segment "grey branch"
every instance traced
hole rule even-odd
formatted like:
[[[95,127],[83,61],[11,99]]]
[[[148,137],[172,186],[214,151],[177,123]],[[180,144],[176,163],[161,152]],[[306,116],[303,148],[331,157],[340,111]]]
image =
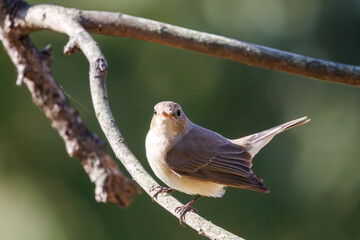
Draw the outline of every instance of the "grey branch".
[[[50,72],[49,65],[50,62],[41,57],[40,54],[30,41],[30,38],[21,31],[20,25],[31,25],[34,29],[38,28],[47,29],[68,35],[70,39],[65,48],[65,53],[70,54],[77,48],[81,50],[88,59],[90,66],[90,87],[95,111],[101,126],[116,155],[140,186],[151,196],[155,193],[154,188],[159,185],[145,170],[126,145],[125,141],[116,125],[111,112],[107,98],[105,83],[107,68],[107,63],[98,45],[81,25],[77,20],[74,14],[76,10],[61,7],[52,5],[38,5],[32,6],[20,1],[10,12],[14,13],[11,19],[8,33],[2,32],[2,40],[9,54],[31,92],[34,92],[34,100],[44,111],[52,121],[55,128],[57,128],[63,138],[67,143],[68,133],[63,127],[64,124],[55,125],[54,121],[59,114],[58,112],[69,111],[61,108],[65,104],[67,109],[69,107],[61,90],[57,86]],[[185,222],[201,234],[211,239],[242,239],[204,219],[198,215],[193,213],[188,213]],[[177,216],[174,209],[182,204],[171,196],[159,196],[157,202],[174,215]],[[85,165],[91,168],[99,168],[99,160],[90,159],[87,160],[92,163]],[[56,96],[53,100],[54,93],[52,91],[48,97],[47,92],[47,85],[56,89]],[[71,124],[82,123],[74,111],[74,120]],[[32,88],[38,84],[41,93],[39,97],[38,90]],[[42,89],[46,90],[45,91],[46,104],[43,99]],[[82,133],[74,132],[70,132],[71,136],[75,136]],[[90,143],[91,147],[93,143],[98,141],[97,137],[91,136],[96,139]],[[77,128],[73,126],[70,131],[75,131]],[[60,99],[61,103],[54,102],[52,101]],[[52,114],[56,114],[53,120]],[[103,148],[102,144],[97,148]],[[41,61],[33,62],[38,59]],[[17,33],[14,37],[11,35]],[[26,55],[30,53],[31,57]],[[46,108],[50,105],[49,109]],[[84,166],[87,171],[89,170]]]
[[[111,157],[106,150],[105,143],[96,135],[91,133],[84,124],[77,112],[71,105],[66,98],[63,92],[57,84],[51,73],[50,67],[52,60],[52,52],[50,47],[45,48],[43,51],[39,51],[33,44],[27,35],[20,37],[11,33],[14,22],[7,13],[11,11],[8,6],[4,5],[4,1],[0,1],[0,38],[11,59],[15,65],[18,71],[18,77],[17,84],[25,83],[32,96],[34,103],[41,108],[44,113],[51,122],[52,127],[57,130],[65,143],[67,152],[70,156],[78,158],[89,176],[91,181],[95,183],[95,192],[96,200],[100,202],[111,202],[123,207],[129,206],[138,190],[137,184],[123,175]],[[21,9],[27,5],[19,2],[20,5],[14,5],[9,7]]]
[[[54,120],[58,117],[59,113],[54,113],[64,104],[69,107],[63,95],[57,86],[50,72],[51,57],[48,57],[49,51],[39,52],[32,44],[27,35],[33,31],[45,29],[54,31],[68,35],[70,39],[65,49],[65,54],[70,54],[79,49],[85,54],[90,64],[90,85],[95,111],[101,126],[116,155],[136,181],[151,197],[154,193],[154,188],[158,185],[145,170],[126,145],[125,141],[115,123],[107,99],[105,80],[107,69],[107,63],[99,47],[87,31],[94,33],[126,37],[149,41],[220,57],[247,64],[337,83],[360,87],[360,68],[356,66],[345,65],[290,53],[215,35],[187,29],[146,19],[115,13],[88,11],[83,11],[51,5],[38,5],[32,6],[20,1],[14,1],[11,11],[12,15],[7,18],[4,13],[4,4],[7,0],[0,0],[0,17],[2,41],[19,72],[18,84],[23,80],[33,93],[34,100],[44,111],[49,118],[54,114]],[[234,235],[193,213],[187,213],[185,222],[200,233],[212,239],[242,239]],[[174,215],[177,216],[173,209],[182,204],[171,196],[158,196],[157,202]],[[51,103],[49,109],[47,100],[53,101],[46,91],[42,92],[33,87],[38,84],[40,88],[50,84],[62,102]],[[107,164],[101,164],[101,160],[94,160],[88,156],[90,170],[85,168],[91,177],[92,168],[102,176],[103,170],[97,171],[98,168],[102,169]],[[78,123],[79,119],[74,109],[70,116],[66,117],[65,121],[74,118],[71,124]],[[66,142],[68,137],[65,129],[53,123]],[[86,143],[91,146],[99,139],[92,134],[92,141]],[[101,150],[103,144],[95,145]],[[80,133],[74,133],[70,136],[74,137]],[[36,101],[40,92],[39,103]],[[71,156],[75,154],[68,150]],[[34,59],[40,59],[37,63]],[[114,166],[110,166],[112,171]]]
[[[86,29],[91,33],[93,33],[131,38],[158,43],[178,48],[190,50],[239,62],[250,65],[307,77],[320,80],[352,86],[360,87],[360,67],[327,61],[275,49],[207,33],[192,30],[151,20],[119,13],[114,13],[95,11],[83,11],[75,9],[67,9],[67,13],[75,19]],[[42,19],[46,14],[35,17],[36,11],[32,11],[31,15],[25,16],[25,21],[21,27],[26,28],[28,32],[47,28],[43,23]],[[27,21],[30,17],[32,21]]]

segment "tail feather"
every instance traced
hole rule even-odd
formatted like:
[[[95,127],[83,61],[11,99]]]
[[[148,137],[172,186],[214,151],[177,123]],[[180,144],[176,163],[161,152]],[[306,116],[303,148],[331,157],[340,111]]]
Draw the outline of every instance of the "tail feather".
[[[275,135],[289,129],[306,123],[310,121],[310,119],[306,117],[302,117],[285,123],[267,130],[257,133],[241,138],[233,140],[230,140],[235,144],[243,146],[252,156],[253,157],[258,153],[260,149],[264,147],[266,144],[270,142]]]

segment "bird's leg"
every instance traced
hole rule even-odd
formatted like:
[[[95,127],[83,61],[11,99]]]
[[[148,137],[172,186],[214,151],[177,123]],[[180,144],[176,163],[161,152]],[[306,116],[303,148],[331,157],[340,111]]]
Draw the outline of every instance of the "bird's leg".
[[[180,206],[175,209],[175,212],[178,213],[179,213],[179,220],[181,225],[183,226],[183,222],[186,212],[190,211],[196,213],[197,213],[197,211],[196,209],[192,207],[192,203],[193,204],[197,201],[203,196],[199,195],[194,199],[190,201],[190,202],[185,205]]]
[[[175,191],[176,191],[175,189],[167,187],[158,186],[153,190],[159,190],[153,195],[152,200],[153,202],[154,200],[159,194],[166,193],[170,194]]]

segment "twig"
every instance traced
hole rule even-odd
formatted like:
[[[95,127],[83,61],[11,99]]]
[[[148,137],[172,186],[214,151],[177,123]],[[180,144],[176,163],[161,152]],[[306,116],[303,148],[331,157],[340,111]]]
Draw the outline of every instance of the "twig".
[[[80,160],[91,181],[95,183],[95,190],[96,200],[100,202],[111,202],[123,207],[129,206],[132,201],[133,197],[138,191],[138,187],[135,182],[126,178],[120,171],[118,167],[106,151],[105,143],[97,136],[89,131],[76,111],[67,100],[63,92],[57,84],[51,73],[50,67],[52,60],[52,52],[50,47],[46,47],[43,51],[39,51],[33,44],[27,35],[19,38],[10,31],[14,23],[5,10],[9,12],[15,9],[20,10],[27,5],[18,1],[18,5],[12,5],[12,9],[3,4],[7,1],[0,1],[1,13],[5,13],[0,20],[0,38],[10,57],[18,71],[18,77],[17,84],[25,83],[32,95],[34,103],[41,108],[44,113],[50,120],[53,128],[57,130],[64,141],[69,156],[76,157]]]
[[[35,28],[47,29],[66,34],[70,37],[71,43],[67,44],[65,51],[68,53],[72,53],[72,48],[77,47],[82,51],[87,58],[90,64],[90,87],[95,111],[101,126],[116,155],[124,165],[133,177],[146,192],[151,196],[154,194],[154,187],[159,186],[145,170],[129,149],[116,125],[111,113],[107,97],[105,85],[105,80],[107,69],[107,63],[97,43],[93,40],[88,32],[82,27],[73,14],[75,10],[70,10],[62,7],[51,5],[39,5],[31,6],[25,6],[17,8],[17,17],[22,16],[26,18],[14,19],[19,24],[23,24],[31,26]],[[188,213],[184,222],[196,230],[201,234],[211,239],[243,239],[213,224],[194,213]],[[158,203],[174,215],[178,217],[174,210],[178,206],[182,204],[171,196],[158,196]]]
[[[327,61],[262,46],[220,36],[188,29],[143,18],[131,16],[125,14],[96,11],[83,11],[75,9],[67,9],[67,13],[69,14],[91,33],[125,37],[154,42],[178,48],[190,50],[239,62],[246,64],[264,68],[312,78],[320,80],[352,86],[360,87],[360,67]],[[26,20],[22,26],[29,31],[34,31],[42,29],[46,29],[40,16],[36,17],[37,11],[34,9],[27,13]],[[44,5],[38,7],[43,9]]]

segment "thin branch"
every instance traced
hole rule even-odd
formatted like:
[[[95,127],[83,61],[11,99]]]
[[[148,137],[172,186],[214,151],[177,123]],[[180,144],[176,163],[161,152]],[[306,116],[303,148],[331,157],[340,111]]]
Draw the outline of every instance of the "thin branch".
[[[91,181],[95,183],[95,190],[96,200],[100,202],[111,202],[123,207],[129,206],[138,190],[136,183],[126,178],[121,172],[111,157],[106,151],[105,143],[97,136],[89,131],[76,111],[67,100],[63,92],[57,84],[51,73],[50,67],[52,60],[52,52],[50,47],[45,48],[43,51],[39,51],[27,35],[20,38],[12,34],[10,30],[14,23],[8,14],[6,14],[6,21],[4,17],[0,23],[0,38],[11,59],[15,65],[18,71],[18,77],[17,84],[24,82],[28,88],[32,96],[34,103],[39,106],[51,122],[52,127],[56,129],[64,141],[69,156],[76,157],[80,160]],[[7,8],[4,4],[5,1],[0,1],[0,8],[9,12],[16,9],[21,9],[27,5],[18,1],[18,5],[12,5],[13,8]]]
[[[262,46],[220,36],[188,29],[143,18],[131,16],[125,14],[96,11],[83,11],[75,9],[67,9],[67,12],[91,33],[93,33],[131,38],[158,43],[178,48],[190,50],[239,62],[250,65],[307,77],[325,81],[347,85],[351,86],[360,87],[360,67],[327,61]],[[36,11],[32,11],[24,18],[32,21],[25,21],[24,27],[29,31],[45,29],[41,16],[35,17]]]
[[[26,18],[22,19],[12,19],[18,24],[28,24],[36,28],[48,29],[68,35],[70,39],[70,41],[65,50],[67,53],[71,53],[73,48],[77,47],[82,51],[87,58],[90,64],[90,87],[95,111],[101,126],[116,155],[133,177],[146,192],[151,196],[155,193],[154,188],[159,185],[145,170],[126,145],[125,141],[116,125],[111,112],[107,98],[105,83],[105,79],[107,70],[107,63],[97,43],[93,40],[88,32],[82,27],[73,14],[74,10],[70,10],[65,8],[52,5],[45,5],[25,6],[17,8],[17,16],[22,16]],[[211,239],[242,239],[193,213],[188,213],[184,222],[196,230],[201,234]],[[159,196],[157,200],[160,205],[176,216],[175,210],[181,203],[172,196]]]

